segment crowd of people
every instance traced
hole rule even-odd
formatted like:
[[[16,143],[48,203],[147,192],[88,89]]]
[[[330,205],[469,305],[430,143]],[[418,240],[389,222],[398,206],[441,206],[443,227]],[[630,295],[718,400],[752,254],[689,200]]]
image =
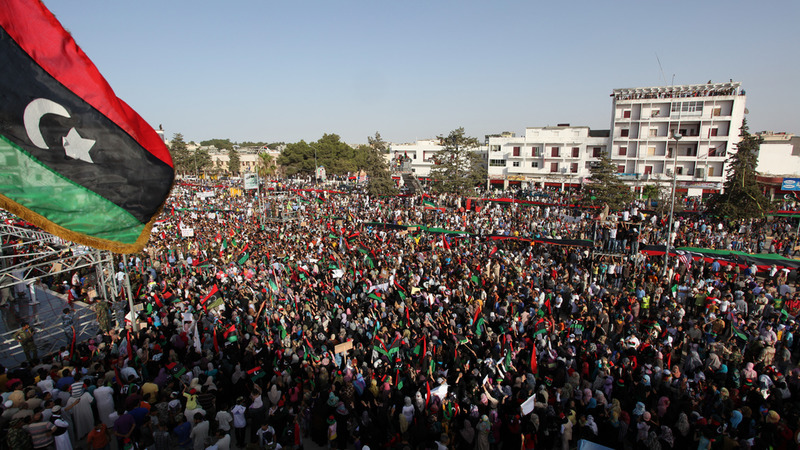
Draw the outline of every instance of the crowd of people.
[[[145,251],[120,265],[116,280],[130,278],[131,294],[142,309],[126,322],[126,288],[95,302],[100,334],[50,355],[26,354],[29,360],[0,374],[3,405],[0,422],[8,448],[148,448],[163,449],[296,448],[569,449],[582,440],[613,448],[649,449],[708,448],[798,448],[800,386],[797,273],[780,267],[741,266],[722,259],[671,259],[639,252],[639,245],[664,243],[667,221],[636,203],[619,212],[561,206],[484,201],[475,206],[456,196],[373,198],[302,190],[258,201],[220,188],[185,186],[175,189]],[[780,222],[726,223],[691,214],[676,221],[672,244],[758,252],[773,250],[768,238],[790,233]]]

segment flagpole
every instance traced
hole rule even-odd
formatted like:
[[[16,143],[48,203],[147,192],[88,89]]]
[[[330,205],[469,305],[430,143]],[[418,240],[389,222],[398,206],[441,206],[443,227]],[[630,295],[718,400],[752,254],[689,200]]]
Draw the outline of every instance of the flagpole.
[[[681,133],[673,133],[673,137],[675,140],[676,146],[674,152],[673,174],[671,199],[669,220],[666,238],[664,261],[664,265],[662,269],[662,277],[668,276],[668,266],[671,236],[673,226],[677,176],[677,166],[678,146],[679,142],[682,137]]]
[[[133,331],[137,332],[139,331],[135,313],[132,292],[130,284],[128,263],[127,262],[127,254],[123,254],[123,262],[125,269],[125,282],[126,294],[128,298],[129,307],[131,312],[132,323],[132,327]],[[128,345],[130,346],[130,342]]]
[[[259,214],[260,224],[263,231],[264,225],[264,212],[263,208],[261,192],[260,187],[260,178],[257,173],[257,181],[259,205]]]

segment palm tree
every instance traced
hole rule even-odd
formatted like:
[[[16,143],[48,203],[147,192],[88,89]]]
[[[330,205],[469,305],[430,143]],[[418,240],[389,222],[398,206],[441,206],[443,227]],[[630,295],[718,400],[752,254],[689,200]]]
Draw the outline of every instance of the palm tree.
[[[277,169],[275,158],[266,152],[263,152],[258,154],[259,158],[257,172],[260,178],[268,178],[276,173]]]

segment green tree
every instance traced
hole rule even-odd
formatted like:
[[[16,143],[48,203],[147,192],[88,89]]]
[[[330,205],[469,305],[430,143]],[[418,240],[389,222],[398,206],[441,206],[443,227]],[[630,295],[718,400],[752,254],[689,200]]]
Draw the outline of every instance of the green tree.
[[[198,149],[200,148],[194,150],[189,158],[189,162],[190,172],[198,174],[213,166],[213,161],[208,151],[204,149]]]
[[[384,171],[388,173],[389,169],[388,164],[379,150],[368,145],[360,145],[355,149],[353,162],[355,166],[355,171],[359,174],[362,170],[370,177]]]
[[[274,175],[277,171],[276,161],[273,156],[265,152],[258,153],[258,161],[257,172],[260,178],[268,179]]]
[[[656,201],[660,200],[660,189],[657,185],[653,184],[649,184],[642,187],[642,196],[646,199]]]
[[[232,148],[228,152],[228,157],[229,157],[227,170],[232,174],[238,175],[240,171],[241,162],[240,155],[238,151]]]
[[[242,147],[255,147],[262,148],[267,145],[266,142],[258,142],[244,141],[238,144]]]
[[[588,187],[590,194],[588,202],[594,204],[607,204],[610,210],[618,210],[622,208],[633,200],[633,195],[630,189],[625,183],[620,180],[617,174],[617,168],[606,153],[603,153],[595,164],[590,167],[591,176],[589,178],[590,183]]]
[[[363,170],[368,176],[367,192],[374,197],[392,195],[396,195],[398,191],[395,183],[392,179],[389,167],[384,156],[387,146],[385,142],[381,139],[380,134],[376,132],[375,137],[368,137],[369,145],[361,145],[355,149],[356,156],[354,160],[356,164],[357,174]]]
[[[217,149],[221,150],[225,149],[228,150],[232,149],[235,144],[228,139],[211,139],[209,140],[201,141],[200,146],[213,146]]]
[[[708,210],[710,214],[734,220],[748,219],[762,217],[771,209],[772,203],[761,191],[756,182],[759,147],[764,138],[749,134],[746,119],[740,129],[740,140],[737,146],[737,151],[728,158],[727,177],[724,183],[722,193],[713,195],[709,201]]]
[[[465,136],[464,127],[452,131],[446,136],[441,135],[437,137],[444,148],[438,152],[433,158],[434,165],[431,171],[430,175],[436,182],[433,188],[440,192],[467,194],[472,189],[486,183],[487,171],[482,159],[475,151],[479,146],[477,138]]]
[[[287,144],[277,160],[277,163],[285,169],[286,176],[291,177],[297,175],[308,175],[313,177],[314,173],[314,149],[302,139],[300,142]]]
[[[317,167],[324,167],[328,175],[341,175],[356,171],[356,150],[340,140],[339,136],[335,134],[326,134],[317,141],[310,143],[303,141],[286,145],[277,161],[278,165],[285,169],[286,176],[293,176],[299,174],[314,176],[315,166],[315,159]]]
[[[390,196],[396,195],[399,192],[395,183],[388,171],[386,172],[381,172],[369,177],[369,180],[367,186],[367,192],[371,197]]]
[[[328,175],[344,175],[350,172],[356,172],[355,155],[355,149],[341,141],[339,136],[335,134],[324,134],[322,138],[311,144],[312,149],[316,150],[318,166],[324,167]]]
[[[379,132],[376,132],[374,137],[368,137],[368,145],[373,149],[378,151],[382,154],[385,154],[389,152],[388,145],[382,138]]]
[[[185,173],[190,171],[190,160],[192,155],[189,151],[183,136],[181,133],[175,133],[170,143],[169,148],[173,163],[176,172],[181,172]]]

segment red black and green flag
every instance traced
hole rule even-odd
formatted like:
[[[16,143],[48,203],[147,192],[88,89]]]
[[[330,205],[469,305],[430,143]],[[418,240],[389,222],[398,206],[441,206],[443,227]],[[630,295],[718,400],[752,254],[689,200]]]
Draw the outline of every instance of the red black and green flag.
[[[255,382],[266,375],[264,371],[262,370],[261,366],[258,366],[254,368],[247,371],[248,376],[250,377],[251,381]]]
[[[222,304],[223,300],[221,292],[216,284],[214,284],[207,294],[201,299],[200,303],[204,310],[205,311],[210,308],[210,310]]]
[[[174,178],[173,163],[165,143],[143,119],[116,95],[94,65],[52,14],[38,0],[5,0],[0,11],[0,62],[6,75],[0,78],[0,124],[0,159],[4,167],[0,174],[0,206],[53,234],[86,245],[121,253],[135,252],[143,248],[149,238],[150,230],[168,195]]]

